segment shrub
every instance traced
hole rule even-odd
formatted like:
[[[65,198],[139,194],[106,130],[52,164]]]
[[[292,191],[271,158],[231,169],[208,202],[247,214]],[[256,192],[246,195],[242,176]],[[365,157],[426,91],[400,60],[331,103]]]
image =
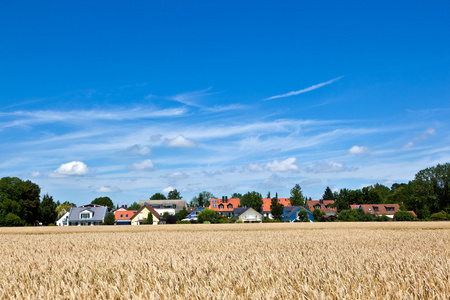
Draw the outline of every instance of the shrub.
[[[446,213],[445,211],[440,211],[440,212],[432,214],[430,217],[431,220],[436,221],[443,220],[447,220],[449,217]]]
[[[416,220],[416,219],[412,213],[407,211],[399,211],[395,213],[394,216],[395,221],[412,221]]]
[[[216,223],[218,218],[221,216],[215,211],[211,209],[205,209],[199,213],[197,218],[199,223],[205,223],[205,221],[209,222],[210,223]]]
[[[114,225],[115,219],[114,213],[111,212],[107,214],[104,219],[103,224],[104,225]]]
[[[390,218],[387,216],[383,214],[382,216],[378,216],[377,219],[377,221],[390,221]]]

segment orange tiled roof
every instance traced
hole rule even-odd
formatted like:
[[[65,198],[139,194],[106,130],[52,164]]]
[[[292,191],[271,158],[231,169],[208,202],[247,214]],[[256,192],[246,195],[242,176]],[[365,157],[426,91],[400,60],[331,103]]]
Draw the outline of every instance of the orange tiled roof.
[[[417,219],[417,216],[415,212],[411,210],[409,211],[407,211],[413,214],[415,218],[416,217]]]
[[[114,212],[115,218],[115,220],[130,220],[133,215],[134,215],[136,211],[130,210],[117,210]]]
[[[329,213],[337,213],[337,209],[336,207],[332,208],[327,208],[328,205],[333,204],[336,202],[333,200],[307,200],[306,203],[310,211],[313,212],[315,208],[315,206],[320,205],[320,209],[322,212]]]
[[[216,199],[211,198],[210,200],[210,204],[209,209],[211,209],[218,212],[233,212],[235,208],[239,207],[240,203],[240,198]]]
[[[272,210],[270,209],[271,203],[271,199],[273,198],[262,198],[263,202],[262,209],[263,207],[263,212],[269,212]],[[278,198],[278,203],[280,203],[284,205],[285,206],[291,206],[290,199],[291,198]]]
[[[352,209],[361,209],[366,213],[374,214],[379,215],[392,215],[396,213],[394,212],[400,211],[399,204],[354,204],[349,206]]]

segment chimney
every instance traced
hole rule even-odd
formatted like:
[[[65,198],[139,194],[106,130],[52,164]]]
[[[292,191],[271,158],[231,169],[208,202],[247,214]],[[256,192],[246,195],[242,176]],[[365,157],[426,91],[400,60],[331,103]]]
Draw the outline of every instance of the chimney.
[[[127,209],[127,205],[125,205],[125,209]]]
[[[322,206],[324,204],[323,199],[320,199],[319,202]]]
[[[225,196],[222,196],[222,202],[225,202]]]

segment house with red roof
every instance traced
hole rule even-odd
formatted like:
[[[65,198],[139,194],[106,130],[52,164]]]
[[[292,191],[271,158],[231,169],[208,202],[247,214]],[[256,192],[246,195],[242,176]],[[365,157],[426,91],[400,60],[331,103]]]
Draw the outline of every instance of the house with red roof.
[[[263,198],[262,212],[264,217],[268,217],[268,218],[272,219],[271,208],[271,204],[272,198]],[[279,204],[283,204],[283,206],[291,206],[290,198],[277,198]]]
[[[316,209],[320,209],[319,210],[327,215],[335,215],[337,212],[337,207],[332,207],[336,201],[332,200],[324,200],[320,199],[322,200],[310,200],[306,201],[306,203],[310,211],[312,212]]]
[[[115,219],[115,224],[118,225],[131,225],[131,218],[136,212],[136,210],[127,210],[127,209],[123,207],[114,211]]]
[[[235,208],[239,207],[240,203],[240,199],[238,198],[229,198],[225,196],[221,198],[223,199],[217,199],[211,198],[210,201],[209,209],[211,209],[217,212],[222,215],[224,215],[228,217],[232,217],[234,212]]]
[[[352,209],[360,209],[364,211],[366,213],[368,213],[379,216],[385,215],[389,217],[389,218],[393,218],[395,213],[396,212],[400,211],[400,209],[399,204],[354,204],[349,206]]]

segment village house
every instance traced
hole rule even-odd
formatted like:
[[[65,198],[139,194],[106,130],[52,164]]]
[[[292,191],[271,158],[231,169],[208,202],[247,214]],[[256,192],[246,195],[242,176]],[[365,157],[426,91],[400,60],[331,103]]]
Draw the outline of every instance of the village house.
[[[271,210],[272,198],[263,198],[262,211],[264,217],[269,217],[267,218],[273,219],[271,212]],[[283,206],[291,206],[291,203],[289,198],[277,198],[278,203],[283,204]]]
[[[56,221],[56,226],[69,226],[68,222],[68,218],[70,214],[70,212],[66,212],[61,218]]]
[[[263,217],[262,214],[251,208],[237,207],[239,208],[235,208],[233,212],[236,219],[246,223],[262,222]]]
[[[135,213],[130,219],[131,221],[131,225],[142,225],[147,219],[150,213],[152,215],[153,219],[153,225],[157,225],[160,221],[161,217],[159,214],[152,206],[148,205],[144,205],[138,210]]]
[[[319,210],[327,215],[336,215],[337,211],[337,207],[331,207],[335,204],[335,200],[309,200],[305,202],[312,213],[315,209],[319,209]]]
[[[124,206],[114,211],[115,220],[115,224],[118,225],[131,225],[131,218],[136,212],[136,210],[127,210],[127,206]]]
[[[188,209],[189,215],[184,219],[183,219],[184,221],[188,220],[192,220],[196,221],[199,213],[205,209],[204,207],[196,207],[198,208],[194,208]]]
[[[285,206],[283,209],[283,215],[281,219],[282,222],[294,222],[299,221],[298,215],[301,210],[305,210],[307,214],[309,219],[309,222],[314,222],[314,219],[313,214],[302,206]]]
[[[368,213],[379,216],[385,215],[392,219],[394,216],[395,212],[401,211],[400,210],[399,204],[355,204],[350,206],[351,209],[360,209],[362,210],[366,213]]]
[[[217,212],[222,215],[224,215],[228,217],[232,217],[234,213],[234,209],[240,206],[240,199],[238,198],[232,198],[228,199],[228,198],[229,197],[225,196],[221,198],[223,199],[217,199],[211,198],[210,200],[210,204],[209,209],[211,209]]]
[[[105,217],[108,212],[108,208],[106,206],[102,206],[94,204],[89,204],[84,206],[76,207],[71,207],[68,218],[68,222],[69,226],[90,226],[99,225],[103,222]]]

